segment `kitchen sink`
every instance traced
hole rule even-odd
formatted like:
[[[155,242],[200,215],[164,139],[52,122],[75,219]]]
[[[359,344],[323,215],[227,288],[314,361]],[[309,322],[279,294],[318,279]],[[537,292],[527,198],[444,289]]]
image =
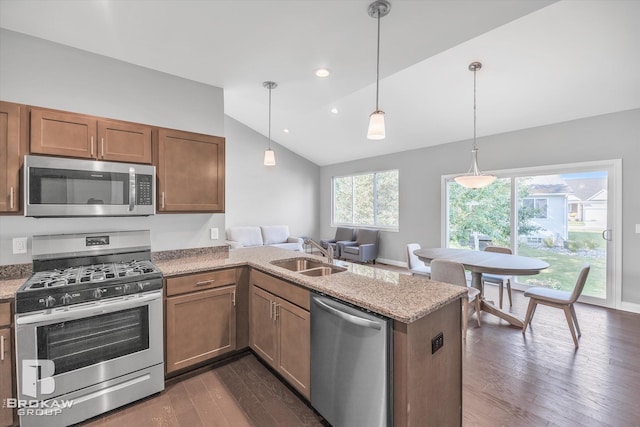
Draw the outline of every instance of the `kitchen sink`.
[[[301,258],[297,259],[291,259],[272,261],[270,264],[283,268],[308,276],[314,277],[325,276],[344,271],[346,271],[346,268],[340,267],[317,260],[306,258]]]

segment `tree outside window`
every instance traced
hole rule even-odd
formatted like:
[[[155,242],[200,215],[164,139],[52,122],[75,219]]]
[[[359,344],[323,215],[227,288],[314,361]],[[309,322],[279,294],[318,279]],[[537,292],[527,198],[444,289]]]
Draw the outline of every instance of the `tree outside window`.
[[[333,225],[339,225],[364,226],[397,229],[399,224],[399,170],[384,171],[339,177],[333,177]]]

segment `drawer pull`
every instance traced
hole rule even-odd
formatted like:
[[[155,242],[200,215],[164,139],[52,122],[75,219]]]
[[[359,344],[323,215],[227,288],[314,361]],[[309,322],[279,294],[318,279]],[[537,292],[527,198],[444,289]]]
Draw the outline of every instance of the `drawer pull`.
[[[208,284],[213,283],[217,280],[213,279],[212,279],[210,280],[200,281],[195,284],[195,286],[203,286]]]

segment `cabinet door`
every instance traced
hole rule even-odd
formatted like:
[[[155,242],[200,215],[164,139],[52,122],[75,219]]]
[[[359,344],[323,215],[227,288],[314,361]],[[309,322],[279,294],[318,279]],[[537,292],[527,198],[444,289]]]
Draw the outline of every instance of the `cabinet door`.
[[[32,108],[31,115],[30,149],[32,153],[46,154],[82,158],[94,158],[96,151],[96,118],[51,110]]]
[[[236,348],[235,295],[235,285],[172,297],[166,299],[166,363],[167,373],[194,365],[233,350]]]
[[[152,160],[151,151],[151,127],[139,124],[102,120],[98,120],[98,129],[99,145],[97,151],[98,159],[125,162],[151,164]]]
[[[310,313],[280,298],[276,298],[277,308],[276,314],[278,326],[278,341],[279,353],[277,369],[285,378],[292,385],[302,394],[309,399],[310,395]]]
[[[250,334],[250,346],[264,361],[268,362],[271,366],[276,367],[276,346],[275,297],[269,293],[255,286],[251,287],[250,303],[251,307],[250,312],[250,324],[249,328]]]
[[[158,158],[157,162],[158,190],[158,212],[224,212],[225,164],[225,138],[164,129],[159,129],[158,134]]]
[[[18,212],[20,208],[20,197],[19,186],[20,178],[19,174],[22,163],[22,158],[26,151],[23,143],[26,139],[23,127],[26,124],[25,107],[20,105],[6,102],[0,102],[0,212]]]
[[[0,399],[4,400],[4,399],[13,397],[12,363],[12,348],[9,328],[0,329]],[[7,408],[3,404],[0,408],[0,426],[9,426],[13,424],[13,409]]]

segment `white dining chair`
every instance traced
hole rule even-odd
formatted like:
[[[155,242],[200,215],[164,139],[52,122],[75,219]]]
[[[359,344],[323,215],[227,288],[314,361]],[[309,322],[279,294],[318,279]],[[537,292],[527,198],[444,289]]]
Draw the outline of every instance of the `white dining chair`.
[[[452,284],[465,287],[467,290],[467,298],[463,298],[463,338],[466,342],[469,304],[473,303],[477,319],[478,326],[481,327],[480,310],[481,312],[480,299],[480,291],[473,287],[469,287],[464,267],[461,263],[440,259],[435,259],[430,262],[431,270],[431,279],[433,280]]]
[[[530,299],[522,331],[523,335],[525,334],[527,327],[530,323],[536,310],[537,304],[541,304],[562,309],[565,315],[574,343],[576,349],[580,348],[576,334],[579,338],[581,334],[575,310],[574,305],[584,288],[590,268],[587,263],[581,270],[573,290],[571,292],[541,287],[533,287],[524,292],[524,296]]]
[[[431,268],[418,258],[413,252],[422,248],[419,243],[411,243],[407,245],[407,261],[408,267],[412,275],[418,275],[425,276],[429,278],[431,277]]]

